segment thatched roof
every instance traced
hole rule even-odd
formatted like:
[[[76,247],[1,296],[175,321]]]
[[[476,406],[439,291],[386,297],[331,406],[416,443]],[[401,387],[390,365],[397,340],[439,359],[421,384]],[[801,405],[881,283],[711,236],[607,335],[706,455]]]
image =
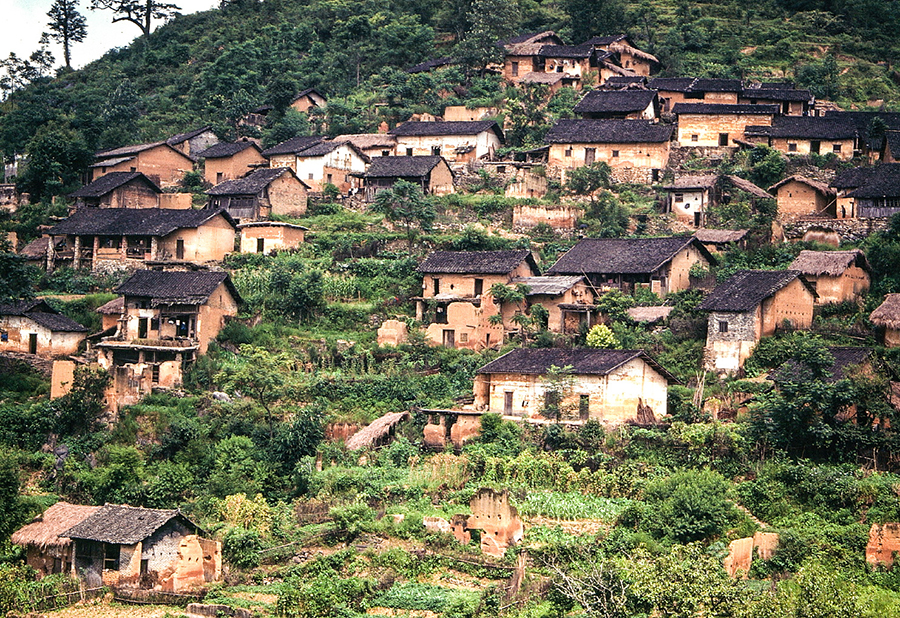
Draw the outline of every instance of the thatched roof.
[[[751,195],[751,196],[763,199],[775,199],[775,197],[753,183],[736,175],[726,175],[725,178],[735,187]]]
[[[870,320],[877,326],[894,329],[900,329],[900,293],[886,294],[884,302],[874,311],[870,315]]]
[[[11,540],[14,544],[25,546],[35,546],[42,549],[51,546],[62,547],[71,543],[70,538],[60,538],[59,535],[93,515],[101,507],[93,506],[75,505],[65,502],[58,502],[46,510],[45,512],[30,523],[17,531],[12,535]]]
[[[797,270],[805,275],[818,276],[824,275],[833,276],[839,276],[848,268],[855,265],[867,271],[871,270],[863,252],[858,249],[846,251],[819,251],[803,250],[788,268],[792,270]]]
[[[674,308],[671,306],[651,306],[647,307],[632,307],[627,310],[627,315],[633,320],[640,322],[653,323],[667,319]]]
[[[95,312],[102,315],[121,315],[124,311],[124,296],[120,296],[112,300],[97,308]]]
[[[725,244],[734,242],[738,242],[746,237],[749,231],[748,229],[730,230],[702,228],[695,231],[694,235],[701,243],[708,244]]]
[[[397,412],[393,413],[389,413],[377,419],[363,429],[347,439],[345,443],[348,450],[356,450],[372,446],[380,439],[387,435],[393,427],[409,416],[407,412]]]
[[[799,175],[793,175],[775,184],[768,188],[768,192],[776,193],[779,188],[791,182],[796,182],[805,184],[827,197],[834,197],[836,194],[835,190],[822,182]]]

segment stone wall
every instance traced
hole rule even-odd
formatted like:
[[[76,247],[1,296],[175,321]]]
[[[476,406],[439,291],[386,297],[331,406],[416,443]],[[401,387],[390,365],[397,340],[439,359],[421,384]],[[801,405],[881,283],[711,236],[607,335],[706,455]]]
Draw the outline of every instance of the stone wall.
[[[707,341],[704,353],[705,365],[708,370],[723,372],[736,372],[743,366],[743,362],[748,358],[759,337],[759,320],[758,311],[742,312],[711,312],[708,317]],[[727,331],[721,332],[720,323],[727,324]]]
[[[832,233],[837,234],[841,241],[848,242],[860,241],[877,232],[887,229],[889,225],[889,220],[864,218],[854,219],[798,218],[783,221],[783,227],[786,238],[792,241],[811,240],[813,235],[826,234]]]

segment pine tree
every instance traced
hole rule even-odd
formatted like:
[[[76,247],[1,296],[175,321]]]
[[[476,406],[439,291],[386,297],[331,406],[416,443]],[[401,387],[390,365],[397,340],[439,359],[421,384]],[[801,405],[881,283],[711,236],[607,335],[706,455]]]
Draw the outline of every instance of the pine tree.
[[[66,68],[71,69],[70,58],[70,48],[73,43],[81,42],[86,38],[87,32],[85,17],[77,11],[78,0],[55,0],[47,15],[51,20],[47,25],[50,31],[49,37],[63,46],[64,59]]]

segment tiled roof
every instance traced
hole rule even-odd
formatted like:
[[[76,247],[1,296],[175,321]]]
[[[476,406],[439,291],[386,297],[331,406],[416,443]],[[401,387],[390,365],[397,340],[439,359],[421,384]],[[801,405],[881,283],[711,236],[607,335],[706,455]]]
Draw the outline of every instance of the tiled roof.
[[[67,332],[87,332],[87,328],[60,313],[48,305],[45,301],[38,299],[19,301],[0,306],[0,316],[17,316],[27,318],[52,331]]]
[[[253,141],[240,141],[232,143],[228,143],[222,142],[214,145],[196,155],[199,158],[219,158],[232,156],[241,152],[249,148],[253,148],[261,152],[258,146]]]
[[[325,136],[298,136],[287,140],[262,151],[263,156],[268,157],[275,155],[291,154],[295,154],[304,150],[322,141]]]
[[[748,126],[746,132],[748,136],[753,134],[778,138],[817,139],[827,140],[854,139],[857,134],[856,126],[846,119],[838,118],[815,117],[782,116],[773,118],[772,126]]]
[[[592,54],[594,50],[591,45],[579,45],[575,46],[565,45],[543,45],[540,49],[539,55],[546,58],[567,58],[578,59],[589,58]]]
[[[727,104],[689,103],[676,103],[672,109],[673,113],[677,115],[692,114],[719,115],[777,115],[780,111],[780,107],[776,105]]]
[[[587,45],[604,46],[609,45],[620,41],[627,38],[625,34],[616,34],[618,35],[598,36],[594,36],[583,43]]]
[[[168,138],[166,141],[169,145],[175,145],[191,139],[200,135],[205,132],[213,130],[208,126],[207,126],[191,131],[174,135]]]
[[[812,188],[825,196],[835,196],[836,194],[835,190],[831,188],[823,182],[822,182],[799,175],[793,175],[775,184],[768,188],[768,192],[772,193],[776,192],[782,186],[790,182],[796,182],[804,184]]]
[[[741,97],[750,99],[780,101],[807,102],[811,101],[813,97],[809,90],[799,90],[787,87],[781,88],[757,88],[751,87],[742,89]]]
[[[701,243],[716,244],[722,244],[726,243],[737,242],[745,238],[748,232],[746,229],[732,230],[702,228],[694,231],[694,237],[698,239]]]
[[[648,84],[649,89],[660,90],[675,92],[688,92],[696,79],[692,77],[679,77],[675,78],[653,78]]]
[[[640,358],[652,366],[670,381],[675,381],[671,375],[654,361],[642,350],[615,350],[584,348],[569,349],[549,348],[538,349],[534,348],[521,348],[513,350],[477,370],[478,374],[511,374],[544,375],[553,367],[562,368],[570,367],[571,375],[607,375],[630,361]]]
[[[717,175],[713,174],[711,175],[699,175],[683,176],[676,179],[670,184],[662,187],[665,190],[705,189],[714,187],[718,179]]]
[[[411,177],[420,178],[425,176],[433,170],[443,159],[439,156],[387,156],[385,157],[374,157],[364,177],[373,178],[407,178]]]
[[[399,125],[388,133],[398,136],[433,136],[456,135],[475,135],[487,131],[493,131],[502,138],[502,132],[496,122],[491,120],[483,121],[442,121],[426,122],[408,121]]]
[[[432,70],[452,64],[456,61],[450,57],[442,57],[440,58],[428,60],[406,69],[407,73],[412,74],[431,71]]]
[[[864,183],[848,195],[856,198],[873,198],[900,197],[900,164],[896,163],[878,165],[871,168],[864,178]],[[833,187],[838,179],[832,183]]]
[[[798,270],[740,270],[715,288],[704,300],[700,306],[700,310],[735,312],[743,312],[755,309],[763,301],[798,278],[808,286]]]
[[[130,155],[134,155],[166,144],[165,140],[164,141],[155,142],[131,145],[117,148],[95,152],[95,158],[101,159],[115,157],[120,157]]]
[[[593,90],[586,94],[574,109],[574,113],[629,113],[642,112],[650,106],[657,97],[656,92],[651,90]]]
[[[80,197],[101,197],[122,186],[136,179],[140,179],[152,190],[157,193],[161,193],[161,189],[150,179],[140,172],[111,172],[100,177],[92,182],[69,194],[69,197],[77,198]]]
[[[702,244],[693,237],[675,237],[620,239],[582,239],[547,270],[547,274],[566,274],[570,275],[589,274],[641,274],[652,273],[674,258],[681,251],[692,244],[713,264],[716,260]]]
[[[648,120],[598,119],[563,119],[557,121],[546,135],[545,142],[552,143],[659,143],[670,141],[674,130],[672,125],[655,124]]]
[[[583,280],[584,276],[538,276],[534,277],[521,277],[513,278],[511,284],[523,284],[529,287],[528,296],[545,295],[561,295]]]
[[[198,527],[185,518],[178,510],[168,510],[141,508],[124,505],[115,505],[107,504],[59,536],[114,544],[133,545],[145,539],[174,518],[182,518],[188,527],[199,531]]]
[[[528,260],[533,270],[537,273],[537,268],[529,250],[504,250],[502,251],[436,251],[432,253],[419,265],[417,272],[429,274],[507,274],[513,271],[523,260]]]
[[[741,92],[743,87],[740,79],[703,78],[697,78],[691,86],[691,90],[697,92]]]
[[[82,208],[46,232],[51,235],[85,235],[122,236],[164,236],[176,230],[186,228],[196,228],[220,214],[234,226],[233,221],[226,211],[207,209],[200,210],[188,209],[184,210],[151,208],[143,209],[130,209],[110,208],[106,209],[88,208]]]
[[[238,179],[225,181],[213,187],[206,192],[209,195],[257,195],[267,187],[272,182],[285,174],[294,175],[290,168],[282,167],[284,168],[264,168],[258,169],[243,177]]]
[[[162,304],[203,304],[220,284],[224,283],[236,301],[240,302],[240,297],[236,291],[227,272],[221,271],[161,271],[139,270],[117,288],[116,293],[126,296],[148,297]]]

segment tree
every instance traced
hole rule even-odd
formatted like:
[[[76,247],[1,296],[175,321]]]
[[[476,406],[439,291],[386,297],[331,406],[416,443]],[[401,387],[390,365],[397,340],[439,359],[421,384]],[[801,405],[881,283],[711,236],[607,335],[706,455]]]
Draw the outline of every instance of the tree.
[[[82,171],[88,166],[93,157],[92,151],[87,145],[80,132],[67,125],[51,122],[40,128],[26,146],[27,164],[17,181],[17,189],[30,194],[33,201],[64,193],[79,186]]]
[[[566,183],[566,189],[573,194],[581,196],[589,196],[592,204],[595,202],[594,195],[596,191],[602,188],[609,188],[610,184],[611,168],[604,162],[597,162],[590,165],[580,167],[575,169],[568,173]]]
[[[47,14],[51,21],[46,25],[50,31],[49,38],[62,45],[66,69],[71,69],[71,45],[82,41],[86,38],[87,30],[85,18],[77,10],[79,0],[55,0],[50,10]]]
[[[30,268],[26,262],[26,258],[14,253],[10,244],[5,238],[0,238],[0,304],[33,296]]]
[[[370,207],[373,212],[381,214],[392,223],[401,223],[405,229],[409,248],[412,249],[417,227],[423,231],[429,231],[435,218],[435,212],[431,203],[425,196],[420,186],[400,179],[392,188],[383,190],[377,194],[374,204]]]
[[[618,341],[610,328],[603,324],[597,324],[589,331],[586,337],[586,343],[589,347],[601,349],[611,349],[617,347]]]
[[[273,432],[272,411],[273,404],[283,397],[288,367],[288,358],[283,354],[273,354],[264,349],[245,344],[240,347],[243,362],[239,367],[228,372],[225,378],[225,383],[229,389],[239,391],[255,400],[264,410],[269,424],[270,436]]]
[[[562,7],[569,16],[571,36],[575,43],[581,43],[596,35],[612,35],[621,33],[626,16],[624,4],[619,0],[564,0]]]
[[[0,77],[0,92],[8,94],[21,89],[40,78],[45,77],[52,68],[55,60],[52,54],[46,47],[48,43],[48,35],[44,34],[40,41],[40,47],[27,58],[20,58],[14,53],[10,53],[6,59],[0,61],[0,70],[2,70],[2,77]]]
[[[153,20],[164,20],[176,15],[179,9],[178,5],[161,2],[157,0],[92,0],[90,10],[108,10],[113,12],[112,23],[127,22],[134,24],[141,30],[145,43],[149,45],[149,37]]]
[[[541,413],[544,417],[549,418],[558,423],[562,418],[572,412],[573,405],[571,398],[575,385],[575,378],[572,374],[572,366],[559,367],[552,365],[547,371],[543,381],[544,391],[544,403],[541,409]]]
[[[458,48],[457,53],[464,65],[473,70],[483,70],[492,64],[504,62],[504,49],[497,43],[518,33],[520,14],[518,3],[514,0],[473,0],[468,16],[471,26]]]

